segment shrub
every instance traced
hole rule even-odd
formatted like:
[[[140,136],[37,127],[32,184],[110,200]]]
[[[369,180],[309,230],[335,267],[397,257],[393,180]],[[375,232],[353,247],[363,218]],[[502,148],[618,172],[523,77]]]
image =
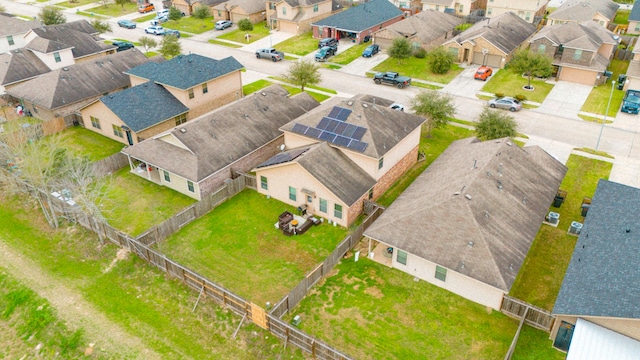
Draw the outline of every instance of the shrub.
[[[413,56],[419,59],[422,59],[426,57],[427,55],[427,51],[423,48],[418,48],[413,52]]]
[[[518,94],[514,96],[515,99],[521,102],[525,101],[526,99],[526,97],[525,96],[521,94]]]
[[[501,98],[505,96],[504,93],[498,92],[497,92],[494,94],[496,98]]]
[[[432,51],[428,54],[430,66],[431,71],[436,74],[443,74],[447,73],[450,69],[454,62],[454,56],[442,47],[438,47]]]
[[[249,19],[245,18],[238,21],[238,28],[242,31],[252,31],[254,27],[253,28],[253,24]]]

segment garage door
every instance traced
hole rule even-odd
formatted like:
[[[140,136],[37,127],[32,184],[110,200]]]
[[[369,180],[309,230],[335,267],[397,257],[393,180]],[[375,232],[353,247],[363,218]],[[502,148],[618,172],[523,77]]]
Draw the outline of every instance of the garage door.
[[[487,66],[500,68],[502,59],[502,57],[498,55],[494,55],[488,54],[486,56],[484,55],[480,52],[474,52],[473,60],[473,64],[482,65],[487,65]]]

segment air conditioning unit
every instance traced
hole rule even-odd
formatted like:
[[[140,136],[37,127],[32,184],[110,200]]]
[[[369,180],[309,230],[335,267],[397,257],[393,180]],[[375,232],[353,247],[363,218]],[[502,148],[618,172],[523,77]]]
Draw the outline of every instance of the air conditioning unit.
[[[546,220],[549,224],[556,225],[560,222],[559,221],[560,214],[555,212],[549,212],[548,216],[547,214],[545,221]]]
[[[571,225],[568,232],[571,234],[579,235],[583,226],[583,224],[579,222],[573,221],[571,224]]]

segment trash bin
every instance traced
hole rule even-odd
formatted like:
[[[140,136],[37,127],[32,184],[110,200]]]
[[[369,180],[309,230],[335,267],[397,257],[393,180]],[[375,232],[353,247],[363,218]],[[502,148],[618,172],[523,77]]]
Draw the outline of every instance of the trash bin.
[[[582,217],[586,217],[591,203],[591,198],[585,197],[583,200],[581,207],[581,215]]]
[[[557,208],[559,208],[562,204],[564,201],[567,195],[567,192],[562,190],[558,190],[558,191],[555,197],[554,196],[553,206]]]

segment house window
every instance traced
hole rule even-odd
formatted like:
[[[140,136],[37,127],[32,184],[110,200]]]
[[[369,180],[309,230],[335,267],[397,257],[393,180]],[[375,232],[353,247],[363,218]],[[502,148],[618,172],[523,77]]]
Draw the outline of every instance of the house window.
[[[546,51],[546,45],[544,44],[539,44],[537,49],[538,53],[544,54]]]
[[[443,267],[439,266],[436,266],[435,278],[440,280],[442,281],[446,281],[446,279],[447,269]]]
[[[55,52],[53,53],[54,57],[56,63],[61,62],[61,58],[59,52]]]
[[[399,7],[402,8],[407,8],[407,6],[406,2],[399,2]]]
[[[170,173],[168,171],[164,170],[163,169],[164,179],[165,181],[170,183],[171,182],[170,177]]]
[[[195,193],[194,186],[194,185],[192,181],[188,181],[187,179],[187,182],[188,190],[193,193],[194,191]]]
[[[582,54],[582,50],[578,49],[576,49],[573,55],[573,60],[581,60]]]
[[[342,205],[336,204],[334,206],[334,217],[340,219],[342,219],[342,213],[343,209]]]
[[[396,259],[398,263],[405,265],[407,264],[407,253],[401,250],[398,250],[397,253],[397,259]]]
[[[121,127],[114,125],[112,125],[112,128],[115,136],[117,136],[123,138],[123,135]]]
[[[176,126],[180,125],[186,122],[187,121],[186,116],[186,114],[183,114],[176,117],[175,118],[175,122]]]
[[[526,21],[529,21],[530,19],[530,14],[531,16],[530,12],[527,12],[525,18]]]
[[[276,8],[275,3],[269,3],[269,9],[271,10],[275,10]]]
[[[487,15],[491,15],[492,13],[492,8],[487,8]]]
[[[640,22],[638,23],[636,23],[635,27],[635,31],[640,31]]]
[[[380,158],[378,162],[378,169],[381,169],[383,167],[384,163],[384,158]]]
[[[92,126],[93,127],[97,129],[101,129],[100,121],[99,119],[92,116],[90,117]]]
[[[315,4],[313,8],[313,12],[318,12],[318,8],[319,8],[318,4]]]
[[[327,213],[327,200],[320,198],[319,201],[319,208],[320,212]]]
[[[261,188],[265,190],[268,190],[268,182],[267,177],[263,176],[261,176],[260,179],[261,184]]]
[[[8,37],[7,35],[7,40],[9,45],[14,45],[15,43],[13,37],[14,36],[9,35]]]
[[[202,93],[204,94],[208,93],[208,87],[206,83],[205,83],[203,84],[202,85]]]
[[[189,89],[188,92],[188,97],[189,99],[193,99],[194,97],[194,92],[193,88],[191,89]]]
[[[217,13],[218,13],[218,17],[221,17],[221,10],[218,10]]]
[[[297,198],[296,193],[296,189],[293,187],[289,186],[289,199],[293,201],[296,201]]]
[[[370,200],[373,199],[374,191],[374,190],[372,187],[369,191],[368,195],[368,199]]]
[[[489,0],[489,2],[494,2],[494,0]]]
[[[462,13],[464,9],[464,5],[461,4],[459,7],[459,12]]]
[[[436,5],[435,8],[436,11],[439,11],[440,10],[440,6],[438,5]]]
[[[286,9],[284,6],[282,9],[282,14],[285,15],[286,15]]]
[[[312,203],[313,201],[313,199],[311,195],[307,195],[306,197],[307,199],[307,203]]]

